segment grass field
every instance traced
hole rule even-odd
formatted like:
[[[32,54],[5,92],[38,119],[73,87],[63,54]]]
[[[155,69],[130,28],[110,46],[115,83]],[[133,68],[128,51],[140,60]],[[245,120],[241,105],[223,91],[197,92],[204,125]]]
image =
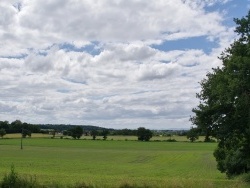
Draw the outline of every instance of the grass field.
[[[77,140],[67,139],[35,138],[36,137],[23,139],[23,150],[20,149],[20,139],[16,138],[8,139],[0,139],[0,178],[10,171],[11,164],[15,166],[15,170],[20,174],[25,175],[35,175],[39,183],[46,184],[50,184],[54,182],[63,186],[75,184],[77,182],[84,182],[88,184],[94,185],[94,187],[118,187],[121,185],[144,185],[150,187],[244,187],[248,186],[236,180],[229,180],[216,169],[216,163],[212,154],[217,143],[200,143],[178,142],[145,142],[117,140],[110,140],[106,141],[98,140]]]
[[[137,140],[137,136],[108,136],[107,140],[115,140],[124,141],[128,140],[135,141]],[[170,139],[170,137],[166,136],[153,136],[151,139],[151,141],[165,141],[169,139]],[[32,138],[51,138],[52,135],[36,133],[33,133],[32,136]],[[186,136],[183,136],[173,135],[172,134],[171,139],[175,139],[177,141],[181,141],[186,142],[184,141],[189,141]],[[5,138],[20,138],[20,133],[18,134],[8,134],[3,137]],[[80,138],[83,139],[92,140],[92,137],[90,136],[84,136]],[[204,141],[204,136],[200,136],[198,140],[196,141]],[[97,136],[96,138],[97,140],[101,140],[104,138],[101,136]],[[58,134],[54,137],[59,138],[63,135],[60,134]],[[70,138],[72,137],[67,137],[67,136],[63,138]]]

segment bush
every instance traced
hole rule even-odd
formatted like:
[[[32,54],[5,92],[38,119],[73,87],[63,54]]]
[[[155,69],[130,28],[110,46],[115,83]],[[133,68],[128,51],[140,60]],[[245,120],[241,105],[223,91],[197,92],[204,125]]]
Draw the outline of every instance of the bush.
[[[13,164],[11,167],[11,171],[10,173],[5,175],[1,183],[1,188],[13,187],[13,188],[18,186],[18,184],[17,184],[19,180],[18,174],[15,172]]]
[[[177,142],[177,140],[173,139],[167,139],[166,142]]]
[[[0,182],[0,187],[3,188],[33,188],[38,187],[38,185],[36,181],[36,177],[32,177],[32,175],[29,179],[27,178],[20,177],[16,171],[15,173],[14,165],[11,166],[11,171],[10,173],[5,175],[1,183]]]
[[[250,183],[250,173],[244,173],[246,174],[242,174],[240,177],[241,180],[246,183]]]

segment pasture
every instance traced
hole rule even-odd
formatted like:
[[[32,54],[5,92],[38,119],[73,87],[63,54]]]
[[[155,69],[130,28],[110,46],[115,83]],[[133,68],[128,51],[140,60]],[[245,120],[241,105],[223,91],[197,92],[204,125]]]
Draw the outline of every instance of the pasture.
[[[247,186],[237,180],[229,180],[216,169],[216,163],[212,153],[217,143],[210,143],[168,142],[145,142],[117,140],[92,140],[52,139],[48,137],[42,138],[34,138],[23,139],[23,150],[20,149],[20,138],[0,139],[0,178],[10,171],[10,166],[14,164],[16,172],[22,175],[31,175],[36,177],[38,182],[45,185],[53,183],[59,184],[59,187],[72,185],[83,182],[94,187],[119,187],[122,185],[137,185],[143,187],[205,187],[245,187]]]

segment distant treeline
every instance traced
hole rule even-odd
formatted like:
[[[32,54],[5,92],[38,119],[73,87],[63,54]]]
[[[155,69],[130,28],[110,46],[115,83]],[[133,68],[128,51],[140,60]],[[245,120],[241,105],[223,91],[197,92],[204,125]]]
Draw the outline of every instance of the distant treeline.
[[[137,130],[131,129],[121,129],[117,130],[110,130],[110,135],[122,135],[126,136],[129,135],[136,136],[137,134]]]
[[[63,132],[64,130],[68,130],[73,128],[79,126],[79,125],[74,125],[56,124],[31,124],[24,122],[24,123],[19,120],[16,120],[10,123],[7,121],[0,121],[0,129],[4,129],[6,132],[7,133],[21,133],[23,128],[24,129],[31,131],[33,133],[41,133],[45,130],[52,130],[52,129],[56,131],[57,132]],[[95,126],[87,125],[80,125],[81,126],[83,130],[89,132],[87,131],[97,130],[97,131],[101,130],[105,130],[105,128]],[[111,129],[109,130],[114,130],[112,129]]]
[[[60,124],[32,124],[24,122],[21,122],[20,120],[16,120],[10,123],[7,121],[0,121],[0,129],[4,129],[8,135],[8,133],[21,133],[23,129],[28,130],[32,133],[47,133],[46,130],[54,130],[55,132],[59,132],[63,133],[63,131],[71,130],[73,128],[78,127],[80,126],[83,130],[83,134],[86,135],[90,135],[93,130],[97,131],[97,136],[102,134],[102,130],[107,130],[110,136],[111,135],[121,135],[128,136],[126,135],[136,136],[137,134],[137,129],[126,129],[128,128],[122,129],[109,129],[101,127],[89,125],[80,125]],[[163,136],[180,135],[185,136],[187,132],[186,130],[152,130],[154,136]]]
[[[106,128],[96,126],[88,125],[74,125],[58,124],[36,124],[36,126],[37,126],[41,129],[53,129],[58,132],[62,132],[62,131],[71,129],[75,127],[79,127],[78,126],[82,127],[84,131],[100,130],[102,130]]]
[[[0,121],[0,129],[4,129],[6,132],[7,133],[21,133],[23,129],[28,130],[33,133],[39,133],[40,131],[40,130],[39,126],[31,124],[25,123],[25,122],[23,123],[19,120],[15,120],[17,121],[14,121],[10,123],[7,121]]]

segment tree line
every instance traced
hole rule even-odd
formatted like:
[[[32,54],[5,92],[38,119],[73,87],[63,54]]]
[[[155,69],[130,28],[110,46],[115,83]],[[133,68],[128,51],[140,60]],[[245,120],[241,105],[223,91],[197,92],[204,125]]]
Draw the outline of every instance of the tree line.
[[[24,122],[23,124],[20,120],[16,120],[10,123],[7,121],[0,121],[0,129],[4,129],[6,132],[7,133],[20,133],[24,130],[22,129],[28,130],[32,133],[39,133],[40,131],[40,130],[39,126],[31,124]]]
[[[105,140],[106,140],[108,135],[125,135],[123,136],[129,135],[138,136],[138,140],[144,141],[148,141],[152,138],[153,134],[154,133],[150,130],[143,127],[139,127],[137,130],[125,129],[118,130],[112,129],[108,129],[94,126],[86,125],[88,126],[66,125],[52,125],[48,124],[44,125],[44,124],[40,125],[40,124],[36,125],[27,123],[26,122],[22,123],[20,120],[16,120],[10,123],[7,121],[0,121],[0,137],[2,137],[6,134],[15,133],[21,133],[22,137],[31,136],[32,133],[42,133],[51,134],[53,139],[53,137],[55,137],[56,132],[59,132],[63,134],[63,136],[70,136],[75,139],[80,139],[83,135],[88,136],[92,136],[92,139],[95,140],[97,136],[102,136],[104,141]]]

